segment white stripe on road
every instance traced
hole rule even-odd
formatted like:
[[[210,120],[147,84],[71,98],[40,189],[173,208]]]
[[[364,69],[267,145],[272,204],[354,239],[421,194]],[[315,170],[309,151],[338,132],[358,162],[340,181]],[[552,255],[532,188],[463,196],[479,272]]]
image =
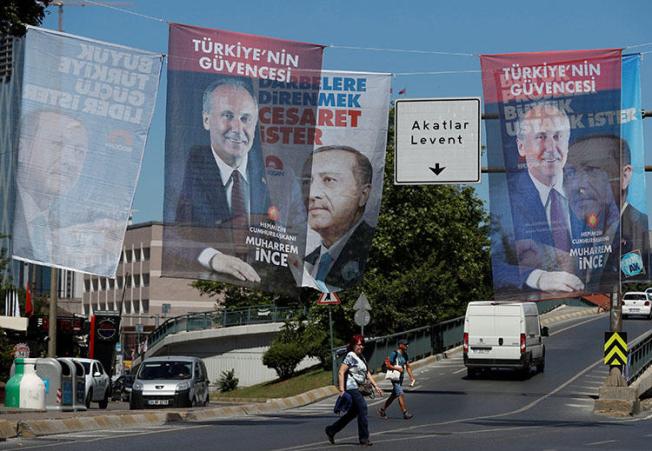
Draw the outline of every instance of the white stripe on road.
[[[614,440],[607,440],[605,441],[596,442],[588,443],[587,443],[583,446],[593,446],[606,444],[611,443],[615,443],[618,441]]]

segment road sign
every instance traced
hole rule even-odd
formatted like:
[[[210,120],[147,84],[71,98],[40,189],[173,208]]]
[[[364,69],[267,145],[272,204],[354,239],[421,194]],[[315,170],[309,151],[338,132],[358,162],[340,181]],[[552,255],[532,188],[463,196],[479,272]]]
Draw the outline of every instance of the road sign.
[[[442,98],[440,99],[413,99],[397,100],[395,105],[395,184],[438,184],[479,183],[481,170],[480,161],[480,98]]]
[[[319,299],[318,297],[317,304],[320,305],[337,305],[341,304],[341,300],[340,299],[337,295],[336,293],[321,293]]]
[[[627,333],[623,332],[605,332],[604,357],[604,364],[612,366],[624,366],[627,362],[628,349],[627,340]]]
[[[372,308],[365,294],[361,292],[361,294],[355,303],[353,307],[356,310],[372,310]]]
[[[357,325],[362,327],[368,325],[371,319],[371,316],[369,311],[365,310],[358,310],[354,315],[354,320]]]

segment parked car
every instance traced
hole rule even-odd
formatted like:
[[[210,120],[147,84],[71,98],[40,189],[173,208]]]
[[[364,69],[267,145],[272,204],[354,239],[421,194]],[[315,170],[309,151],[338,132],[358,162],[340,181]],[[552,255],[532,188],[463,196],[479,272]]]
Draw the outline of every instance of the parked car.
[[[650,300],[650,296],[647,292],[627,292],[623,295],[622,314],[623,319],[633,316],[644,316],[652,320],[652,303]]]
[[[524,376],[528,375],[533,366],[540,372],[545,370],[545,346],[542,341],[542,337],[548,336],[548,328],[540,326],[539,316],[537,306],[531,302],[503,302],[477,301],[468,304],[465,318],[463,340],[463,358],[469,377],[477,376],[483,369],[500,368],[510,368],[521,372]]]
[[[129,401],[131,391],[134,380],[134,376],[130,374],[127,374],[118,376],[112,384],[112,400]]]
[[[111,389],[110,378],[99,360],[83,358],[75,358],[74,360],[82,364],[86,373],[85,404],[89,409],[91,402],[98,402],[101,409],[106,409],[111,395]]]
[[[130,409],[138,409],[150,407],[180,407],[203,406],[207,405],[209,401],[208,387],[209,383],[206,368],[202,360],[196,357],[172,356],[146,358],[139,367],[134,380],[130,397]]]

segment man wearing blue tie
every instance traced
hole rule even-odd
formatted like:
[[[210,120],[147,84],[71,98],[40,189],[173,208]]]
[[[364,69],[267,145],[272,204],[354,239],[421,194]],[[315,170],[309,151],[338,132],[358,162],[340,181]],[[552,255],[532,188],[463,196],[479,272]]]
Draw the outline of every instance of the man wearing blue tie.
[[[359,151],[351,147],[334,145],[321,147],[315,150],[306,167],[312,162],[312,166],[308,204],[308,221],[310,228],[319,234],[322,243],[305,257],[306,269],[315,280],[315,284],[321,291],[332,292],[351,287],[359,281],[363,274],[374,230],[363,218],[372,185],[372,166],[368,158]]]

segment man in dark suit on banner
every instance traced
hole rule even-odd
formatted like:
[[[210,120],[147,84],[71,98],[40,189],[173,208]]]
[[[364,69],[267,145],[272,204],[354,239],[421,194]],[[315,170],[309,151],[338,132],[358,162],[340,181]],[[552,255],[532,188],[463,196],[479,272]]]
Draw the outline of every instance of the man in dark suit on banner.
[[[492,258],[495,288],[523,290],[527,292],[579,292],[595,286],[603,271],[614,231],[613,225],[617,223],[617,210],[609,189],[601,198],[589,200],[586,196],[587,190],[579,186],[574,174],[566,166],[569,155],[570,123],[568,116],[553,103],[538,102],[533,105],[518,122],[516,143],[519,155],[525,162],[526,170],[507,174],[507,182],[509,211],[494,226],[492,238]]]
[[[236,77],[221,77],[206,88],[203,96],[202,125],[210,133],[210,146],[194,146],[190,151],[185,170],[183,185],[176,210],[175,226],[185,241],[185,251],[192,255],[190,263],[199,263],[200,269],[231,276],[240,281],[260,282],[261,278],[250,262],[248,255],[250,251],[245,241],[249,225],[257,223],[266,217],[270,203],[265,177],[261,150],[259,145],[254,146],[258,116],[258,106],[255,94],[250,80]]]
[[[353,286],[359,281],[363,274],[374,230],[363,218],[372,185],[372,165],[367,157],[353,147],[333,145],[317,148],[305,166],[312,169],[308,205],[308,223],[311,229],[318,233],[321,239],[321,244],[305,257],[306,271],[314,278],[316,287],[325,292],[336,291]]]
[[[582,158],[582,166],[593,169],[603,171],[608,179],[604,182],[604,186],[610,186],[613,197],[620,206],[620,230],[615,234],[614,248],[618,247],[618,240],[620,240],[620,255],[615,252],[610,256],[610,263],[617,275],[620,269],[619,257],[632,253],[637,254],[632,258],[631,254],[628,260],[634,258],[640,270],[638,274],[623,274],[634,279],[644,279],[649,276],[649,258],[650,248],[648,224],[648,216],[631,205],[628,200],[628,189],[632,179],[633,171],[630,148],[626,140],[613,135],[598,135],[589,137],[576,141],[571,148],[571,152],[578,159]]]

